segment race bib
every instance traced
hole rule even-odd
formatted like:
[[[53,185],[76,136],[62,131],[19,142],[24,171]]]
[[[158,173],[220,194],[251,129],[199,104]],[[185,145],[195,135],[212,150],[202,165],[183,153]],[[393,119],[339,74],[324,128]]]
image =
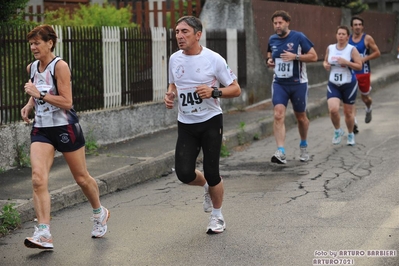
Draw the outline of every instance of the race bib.
[[[278,78],[289,78],[293,76],[293,61],[284,62],[281,58],[276,58],[275,61],[275,66],[274,70],[275,74]]]
[[[334,68],[330,73],[329,77],[329,81],[336,85],[341,86],[341,85],[346,83],[350,83],[352,79],[352,75],[350,71],[346,68]]]
[[[179,98],[180,110],[186,115],[191,115],[202,112],[208,110],[208,106],[206,102],[205,103],[196,92],[195,93],[196,87],[192,88],[179,89]]]
[[[61,108],[52,105],[48,103],[43,100],[35,99],[37,103],[37,109],[35,110],[37,115],[42,116],[50,115],[51,113],[60,109]],[[36,87],[40,92],[45,91],[46,93],[50,91],[51,87],[50,85],[36,85]]]

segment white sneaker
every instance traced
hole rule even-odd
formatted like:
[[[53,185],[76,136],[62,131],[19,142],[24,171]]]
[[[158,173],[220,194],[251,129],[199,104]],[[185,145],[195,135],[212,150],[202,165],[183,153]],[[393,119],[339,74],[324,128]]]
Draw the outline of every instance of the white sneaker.
[[[339,130],[335,130],[334,133],[334,135],[332,141],[333,144],[336,145],[340,144],[342,137],[345,133],[341,128]]]
[[[209,191],[207,191],[204,193],[204,197],[203,206],[204,212],[207,212],[208,213],[212,211],[213,206],[212,201],[210,196]]]
[[[350,146],[354,146],[355,144],[355,138],[354,133],[349,133],[347,137],[347,145]]]
[[[48,249],[53,249],[53,242],[51,234],[49,230],[41,229],[35,226],[35,231],[32,237],[27,237],[24,242],[24,245],[29,248]]]
[[[272,156],[271,161],[271,162],[279,164],[286,164],[287,160],[286,162],[286,157],[284,153],[280,150],[276,150],[275,154]]]
[[[300,146],[300,157],[299,157],[301,162],[305,162],[309,160],[309,155],[307,151],[307,146]]]
[[[104,236],[107,231],[107,222],[110,216],[110,212],[104,207],[102,207],[102,211],[99,217],[94,217],[94,216],[90,219],[94,222],[92,230],[92,238],[99,238],[103,236]]]
[[[212,215],[211,214],[210,219],[207,229],[207,234],[215,234],[222,233],[226,228],[226,224],[224,220],[223,216],[218,216]]]

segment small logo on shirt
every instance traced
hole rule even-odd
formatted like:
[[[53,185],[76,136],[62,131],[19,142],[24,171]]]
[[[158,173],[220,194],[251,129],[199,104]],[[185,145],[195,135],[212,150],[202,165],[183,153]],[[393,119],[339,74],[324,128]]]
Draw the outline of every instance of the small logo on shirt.
[[[293,50],[294,43],[287,43],[287,50],[289,51]]]
[[[183,75],[185,71],[184,72],[184,67],[181,65],[177,66],[177,67],[175,71],[175,74],[177,78],[181,78]]]
[[[294,43],[293,42],[289,42],[288,44],[287,42],[287,51],[290,51],[294,50]]]

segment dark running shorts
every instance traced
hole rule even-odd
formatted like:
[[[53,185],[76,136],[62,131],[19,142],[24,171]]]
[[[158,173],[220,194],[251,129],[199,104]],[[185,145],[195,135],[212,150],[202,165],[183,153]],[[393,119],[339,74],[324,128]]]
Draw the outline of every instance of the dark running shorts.
[[[70,152],[75,151],[79,149],[85,145],[85,141],[84,137],[83,132],[79,123],[62,126],[41,128],[33,127],[31,131],[31,143],[35,142],[39,142],[48,143],[54,146],[55,149],[60,152]]]
[[[278,104],[283,104],[286,108],[289,100],[291,101],[293,108],[295,112],[300,113],[305,112],[307,107],[308,93],[308,83],[292,84],[285,84],[283,85],[273,81],[272,86],[272,102],[275,107]]]
[[[327,87],[327,99],[334,98],[338,98],[342,100],[344,104],[351,104],[349,105],[355,104],[355,102],[357,95],[357,91],[358,87],[357,80],[354,80],[350,83],[346,83],[340,86],[338,86],[334,84],[329,81]]]

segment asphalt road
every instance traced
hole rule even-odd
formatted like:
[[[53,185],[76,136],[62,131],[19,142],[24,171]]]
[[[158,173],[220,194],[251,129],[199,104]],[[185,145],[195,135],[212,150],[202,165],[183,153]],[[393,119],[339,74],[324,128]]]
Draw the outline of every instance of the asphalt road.
[[[221,171],[225,184],[225,199],[223,210],[228,229],[221,235],[207,235],[205,231],[209,217],[202,210],[202,189],[181,184],[174,174],[144,183],[103,197],[102,202],[111,212],[109,231],[103,239],[91,239],[90,205],[85,203],[55,213],[52,218],[52,229],[55,251],[44,251],[28,249],[23,246],[23,239],[33,233],[34,222],[24,223],[22,228],[5,237],[0,239],[0,265],[274,265],[328,265],[335,265],[339,262],[343,265],[399,265],[397,250],[399,242],[399,160],[399,94],[397,82],[373,94],[373,121],[369,124],[364,124],[364,111],[362,103],[357,101],[360,133],[356,135],[356,145],[352,147],[346,146],[346,136],[340,145],[331,145],[333,128],[329,117],[321,117],[311,122],[309,136],[309,149],[312,159],[307,163],[299,163],[299,138],[296,128],[287,132],[286,148],[288,164],[276,165],[269,162],[275,148],[274,137],[269,137],[236,149],[231,156],[221,160]]]

